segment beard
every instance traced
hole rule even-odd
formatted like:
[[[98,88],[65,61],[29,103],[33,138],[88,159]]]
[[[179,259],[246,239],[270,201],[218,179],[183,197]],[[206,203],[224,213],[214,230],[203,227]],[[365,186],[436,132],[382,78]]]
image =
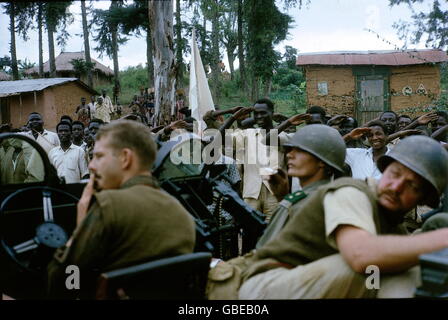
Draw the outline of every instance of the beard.
[[[388,223],[392,225],[397,225],[403,222],[405,214],[410,210],[397,209],[399,210],[392,210],[387,208],[383,206],[379,203],[380,208],[381,206],[381,211],[385,213],[383,216]],[[397,204],[399,208],[403,208],[403,205],[397,193],[393,191],[389,190],[383,190],[385,191],[381,191],[378,195],[378,198],[385,195],[392,199],[393,202]]]

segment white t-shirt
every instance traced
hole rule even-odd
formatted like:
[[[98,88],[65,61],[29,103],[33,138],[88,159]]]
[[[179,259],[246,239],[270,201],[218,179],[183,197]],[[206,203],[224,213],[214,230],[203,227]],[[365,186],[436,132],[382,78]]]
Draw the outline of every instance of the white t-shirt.
[[[345,162],[351,167],[352,173],[352,177],[356,179],[361,179],[363,180],[369,177],[372,177],[379,181],[382,175],[373,159],[373,148],[366,149],[362,148],[347,148],[346,157]],[[391,151],[387,148],[386,155]]]

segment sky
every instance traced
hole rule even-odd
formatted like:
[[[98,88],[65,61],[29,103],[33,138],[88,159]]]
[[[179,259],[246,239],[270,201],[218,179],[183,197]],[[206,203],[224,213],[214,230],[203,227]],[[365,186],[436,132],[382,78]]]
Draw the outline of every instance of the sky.
[[[300,53],[340,51],[394,50],[394,46],[403,47],[403,41],[399,40],[396,30],[392,26],[394,22],[402,21],[411,21],[412,10],[405,4],[389,8],[389,0],[311,0],[309,4],[305,4],[300,8],[289,8],[288,12],[295,20],[286,40],[279,44],[276,49],[282,52],[286,44],[299,50]],[[140,64],[145,65],[146,61],[146,41],[144,37],[130,37],[130,41],[120,47],[119,56],[119,64],[120,70]],[[75,2],[69,9],[75,19],[73,24],[66,29],[71,35],[64,51],[68,52],[83,51],[83,46],[80,2]],[[27,59],[32,62],[38,63],[38,40],[37,30],[30,32],[30,39],[26,42],[16,36],[17,54],[18,59]],[[9,55],[10,34],[8,29],[9,25],[9,17],[1,12],[0,17],[0,56]],[[92,36],[90,38],[91,56],[107,66],[113,68],[112,60],[105,55],[100,60],[99,53],[93,50]],[[428,11],[433,1],[425,0],[412,6],[417,11],[421,10]],[[110,1],[93,1],[94,8],[108,9]],[[48,49],[46,33],[44,30],[44,61],[48,61]],[[408,48],[425,49],[425,43],[414,45],[409,45]],[[373,30],[380,35],[379,39],[376,34],[368,32],[366,28]],[[61,48],[57,47],[56,56],[61,52]],[[224,54],[224,61],[227,66],[227,57]],[[189,62],[189,57],[185,57],[185,61]],[[234,67],[238,66],[237,60]]]

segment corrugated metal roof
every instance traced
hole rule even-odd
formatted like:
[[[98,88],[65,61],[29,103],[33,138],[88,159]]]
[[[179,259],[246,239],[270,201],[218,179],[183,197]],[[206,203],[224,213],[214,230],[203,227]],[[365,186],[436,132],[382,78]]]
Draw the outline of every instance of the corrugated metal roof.
[[[73,81],[77,82],[91,92],[95,93],[95,91],[80,81],[76,78],[43,78],[39,79],[20,80],[12,81],[0,81],[0,97],[3,97],[27,92],[40,91],[52,86],[59,85],[64,83]]]
[[[333,52],[307,53],[299,54],[296,61],[296,65],[378,65],[399,66],[406,65],[410,65],[430,63],[438,63],[448,61],[448,56],[446,52],[438,49],[429,49],[425,50],[391,51],[377,51],[345,52],[337,51]]]

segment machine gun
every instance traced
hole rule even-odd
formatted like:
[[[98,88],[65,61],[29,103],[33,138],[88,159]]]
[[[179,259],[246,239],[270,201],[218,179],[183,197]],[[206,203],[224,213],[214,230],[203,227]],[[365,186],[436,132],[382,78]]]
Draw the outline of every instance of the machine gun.
[[[415,296],[425,298],[448,298],[448,248],[427,254],[421,255],[419,259],[420,261],[422,286],[416,290]],[[423,221],[428,219],[435,214],[441,212],[448,212],[448,186],[445,190],[441,207],[428,212],[422,215]]]
[[[258,239],[262,234],[266,226],[263,214],[246,204],[235,190],[226,181],[230,181],[225,172],[227,165],[181,164],[174,164],[169,157],[170,153],[179,141],[170,141],[163,144],[158,152],[153,172],[160,182],[163,189],[178,199],[181,203],[193,217],[196,223],[197,238],[196,251],[211,251],[215,257],[230,258],[249,251],[254,248]],[[223,222],[220,215],[220,210],[224,210],[232,216],[232,220]],[[218,204],[213,213],[208,208],[215,200]],[[230,247],[230,257],[223,254],[223,247]],[[242,245],[238,243],[238,238],[242,239]]]

